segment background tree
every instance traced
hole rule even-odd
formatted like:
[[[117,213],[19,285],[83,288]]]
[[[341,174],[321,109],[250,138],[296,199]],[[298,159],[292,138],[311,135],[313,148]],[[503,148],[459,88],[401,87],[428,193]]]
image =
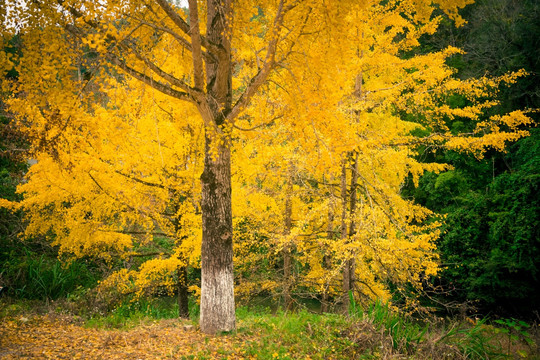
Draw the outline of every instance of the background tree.
[[[495,312],[503,316],[535,316],[530,312],[537,300],[536,289],[538,285],[538,236],[537,232],[538,204],[535,196],[530,196],[538,186],[537,176],[538,149],[534,144],[538,142],[538,131],[532,129],[530,137],[519,141],[504,152],[488,151],[482,159],[449,151],[423,152],[423,158],[452,164],[455,169],[448,173],[437,175],[429,173],[422,178],[419,189],[405,193],[414,195],[417,201],[433,210],[447,214],[445,230],[438,244],[445,267],[441,275],[446,290],[452,295],[449,299],[472,302],[474,306],[485,312]],[[489,112],[495,114],[522,108],[537,109],[540,105],[538,86],[539,63],[538,58],[538,3],[528,1],[521,2],[481,0],[467,8],[463,14],[468,21],[462,28],[455,29],[448,21],[444,21],[439,32],[423,39],[421,49],[433,51],[449,42],[467,51],[450,59],[450,63],[458,69],[457,76],[466,79],[487,73],[498,75],[523,68],[529,74],[510,87],[502,87],[500,95],[501,102]],[[457,118],[451,125],[453,131],[460,131],[471,126],[469,122]],[[466,99],[453,97],[454,106],[464,103]],[[531,112],[530,116],[538,123],[537,113]]]

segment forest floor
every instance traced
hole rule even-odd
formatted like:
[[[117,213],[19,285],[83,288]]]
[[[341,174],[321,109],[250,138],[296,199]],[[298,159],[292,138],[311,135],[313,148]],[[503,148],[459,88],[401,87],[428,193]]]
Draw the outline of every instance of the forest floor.
[[[253,340],[253,336],[242,334],[235,334],[235,336],[206,336],[189,323],[184,323],[175,319],[163,319],[129,329],[113,329],[89,328],[70,317],[64,316],[38,315],[31,317],[22,317],[15,319],[4,319],[0,324],[0,359],[171,359],[239,359],[250,358],[245,353],[245,344]]]
[[[438,325],[422,328],[407,322],[395,321],[396,317],[384,327],[378,325],[373,316],[353,319],[334,314],[319,315],[303,311],[295,313],[258,313],[239,309],[237,316],[238,331],[210,336],[200,332],[196,322],[177,318],[157,319],[149,317],[133,319],[121,317],[122,323],[102,322],[112,318],[85,319],[60,311],[56,308],[46,311],[26,310],[7,313],[3,310],[0,319],[0,359],[127,359],[131,360],[148,359],[336,359],[540,359],[538,348],[538,331],[531,332],[526,342],[521,338],[511,342],[507,333],[496,327],[479,322],[452,323],[450,327]],[[16,303],[6,308],[17,308]]]

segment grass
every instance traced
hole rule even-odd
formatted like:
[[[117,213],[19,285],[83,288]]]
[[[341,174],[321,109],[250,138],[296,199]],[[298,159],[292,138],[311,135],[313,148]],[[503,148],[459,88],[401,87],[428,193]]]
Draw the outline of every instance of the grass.
[[[10,282],[18,286],[8,287],[12,296],[20,299],[53,300],[67,296],[75,291],[79,287],[91,288],[97,284],[98,277],[86,263],[82,260],[76,260],[66,264],[54,257],[47,256],[43,254],[39,255],[26,249],[23,257],[10,259],[2,264],[0,271],[0,278],[10,280]]]
[[[134,301],[127,301],[122,303],[105,315],[101,315],[98,313],[92,315],[85,323],[87,327],[108,328],[114,328],[127,329],[135,327],[140,324],[163,319],[177,319],[179,314],[178,309],[178,304],[174,298],[164,297],[147,299],[142,298]]]
[[[199,341],[196,352],[180,357],[187,359],[205,359],[242,358],[269,359],[411,359],[539,359],[536,344],[537,328],[526,327],[528,332],[524,333],[525,324],[521,323],[519,329],[510,321],[500,321],[490,324],[485,320],[466,319],[462,321],[427,319],[421,322],[398,312],[378,301],[363,309],[353,302],[349,316],[334,314],[319,314],[303,310],[296,312],[285,312],[265,307],[241,307],[237,309],[237,331],[208,338],[197,332]],[[150,324],[154,327],[189,326],[195,330],[198,311],[196,304],[191,304],[193,317],[191,321],[177,322],[178,310],[176,299],[163,297],[124,302],[106,314],[95,313],[79,320],[88,330],[117,328],[127,332],[136,331]],[[24,315],[36,310],[36,302],[10,302],[0,299],[0,316],[10,318],[32,317]],[[67,302],[60,301],[48,304],[50,312],[65,314]],[[509,336],[511,329],[516,336]]]
[[[274,316],[268,311],[247,311],[239,308],[238,315],[238,333],[242,334],[255,335],[255,340],[246,344],[246,354],[261,359],[289,359],[306,357],[311,359],[350,358],[354,353],[355,345],[341,332],[350,326],[350,320],[342,316],[329,314],[323,315],[310,313],[305,310],[294,313],[277,312]]]

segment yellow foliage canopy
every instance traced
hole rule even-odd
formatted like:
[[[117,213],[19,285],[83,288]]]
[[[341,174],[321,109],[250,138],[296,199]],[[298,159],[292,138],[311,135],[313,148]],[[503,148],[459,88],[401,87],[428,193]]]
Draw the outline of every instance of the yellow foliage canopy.
[[[416,184],[425,171],[446,171],[445,164],[423,164],[415,158],[417,145],[425,145],[472,152],[481,157],[487,148],[504,149],[505,143],[525,136],[530,119],[521,111],[487,118],[486,111],[495,106],[498,89],[526,74],[519,72],[495,78],[458,80],[446,60],[462,50],[451,47],[439,52],[405,57],[418,46],[420,36],[435,32],[442,17],[433,15],[435,4],[460,25],[463,21],[456,12],[470,0],[317,1],[237,0],[219,22],[226,25],[219,42],[209,38],[215,25],[207,20],[208,3],[192,1],[190,13],[161,1],[67,1],[60,2],[32,2],[23,7],[14,3],[0,20],[7,25],[7,15],[19,20],[22,54],[0,53],[0,75],[13,68],[20,74],[17,80],[2,84],[13,96],[6,102],[31,140],[36,160],[20,190],[26,197],[20,205],[29,218],[27,236],[52,233],[62,252],[76,256],[129,257],[160,235],[172,239],[174,245],[164,257],[143,263],[136,278],[128,269],[117,274],[109,281],[133,285],[139,290],[157,282],[170,286],[166,275],[182,264],[197,264],[202,236],[200,179],[205,153],[211,164],[231,148],[236,259],[239,281],[238,294],[282,290],[280,273],[252,279],[258,263],[265,257],[275,273],[285,252],[291,250],[301,269],[293,285],[336,296],[340,291],[340,275],[353,259],[356,291],[363,296],[389,298],[388,284],[420,286],[422,277],[437,273],[437,255],[433,241],[439,236],[439,221],[426,222],[435,215],[399,195],[408,178]],[[460,133],[450,131],[453,120],[466,120],[474,124],[472,130]],[[213,64],[226,64],[227,76],[212,77]],[[466,105],[458,107],[448,101],[453,95],[466,98]],[[16,27],[5,28],[1,44],[6,44]],[[226,87],[228,96],[213,96]],[[187,26],[188,17],[199,26]]]

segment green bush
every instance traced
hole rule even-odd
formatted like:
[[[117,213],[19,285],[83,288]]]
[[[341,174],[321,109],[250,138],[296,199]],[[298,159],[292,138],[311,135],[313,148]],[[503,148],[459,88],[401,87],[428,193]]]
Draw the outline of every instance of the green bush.
[[[89,267],[83,260],[79,260],[66,264],[55,258],[48,257],[44,254],[40,255],[26,250],[26,255],[23,257],[14,257],[4,262],[2,270],[0,272],[0,277],[9,283],[9,294],[14,297],[18,298],[33,299],[45,299],[52,300],[64,297],[76,290],[80,286],[88,288],[96,285],[98,280],[98,276],[96,272]]]

